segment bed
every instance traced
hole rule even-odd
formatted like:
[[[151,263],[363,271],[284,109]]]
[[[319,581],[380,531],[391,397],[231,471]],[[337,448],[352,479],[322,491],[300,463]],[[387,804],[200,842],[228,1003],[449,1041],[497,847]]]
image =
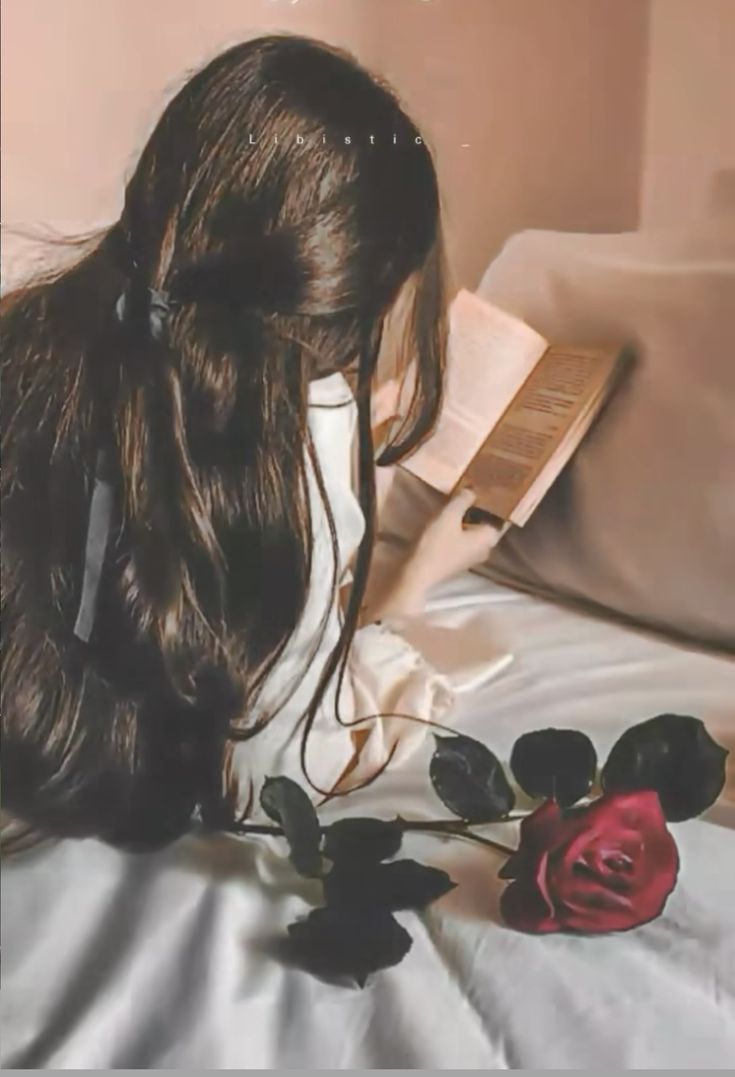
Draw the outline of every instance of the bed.
[[[696,716],[732,755],[724,792],[704,817],[671,826],[683,861],[680,879],[661,917],[634,931],[601,937],[530,936],[509,930],[498,915],[500,854],[487,848],[415,833],[405,839],[407,854],[445,869],[459,885],[426,912],[397,914],[415,940],[403,963],[375,975],[364,989],[334,985],[275,959],[274,944],[289,924],[320,902],[319,886],[296,877],[276,839],[190,838],[157,855],[124,855],[93,841],[59,843],[22,852],[3,863],[2,1064],[22,1068],[315,1069],[542,1069],[731,1068],[735,1056],[735,662],[732,657],[619,621],[620,613],[680,629],[694,638],[728,639],[732,628],[732,490],[733,430],[732,298],[735,279],[735,239],[723,254],[719,229],[716,249],[623,237],[521,236],[491,265],[480,291],[556,336],[587,321],[631,332],[648,345],[642,380],[612,418],[610,412],[507,554],[505,568],[525,575],[526,590],[468,573],[436,590],[424,617],[403,629],[452,682],[457,694],[452,726],[485,742],[506,762],[519,734],[551,726],[580,729],[592,737],[600,762],[626,727],[666,712]],[[353,798],[324,810],[323,822],[345,813],[434,820],[446,814],[427,777],[433,741],[428,737],[408,760]],[[378,553],[387,567],[421,513],[402,495]],[[485,828],[484,834],[515,843],[517,823]],[[569,602],[575,593],[591,600],[584,610]]]
[[[274,839],[189,839],[160,854],[128,857],[92,841],[63,843],[27,851],[3,864],[3,1066],[10,1068],[275,1068],[280,1069],[729,1068],[735,1053],[735,786],[731,771],[724,794],[705,818],[672,825],[684,870],[661,918],[638,930],[608,937],[528,936],[504,928],[497,913],[499,855],[487,849],[421,835],[410,837],[410,854],[447,869],[460,886],[423,914],[398,913],[414,938],[413,949],[398,967],[377,974],[363,990],[330,984],[273,959],[271,940],[319,899],[312,884],[297,880]],[[484,684],[459,695],[455,726],[483,740],[505,759],[519,733],[551,725],[579,728],[591,735],[601,759],[626,725],[668,710],[700,716],[721,743],[735,748],[735,662],[534,598],[469,574],[437,591],[424,622],[430,631],[452,631],[495,655],[509,650],[514,660]],[[444,810],[427,782],[429,742],[407,764],[358,796],[350,813],[441,818]],[[515,823],[484,829],[507,838]]]

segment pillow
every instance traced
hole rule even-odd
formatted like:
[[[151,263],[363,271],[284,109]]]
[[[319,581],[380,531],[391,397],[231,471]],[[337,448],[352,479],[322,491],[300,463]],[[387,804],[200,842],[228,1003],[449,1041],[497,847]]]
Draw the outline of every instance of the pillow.
[[[647,234],[593,235],[530,231],[513,236],[487,270],[477,291],[480,296],[521,317],[553,342],[592,344],[615,338],[635,342],[639,359],[526,527],[512,529],[492,554],[491,574],[526,588],[591,603],[642,623],[703,644],[735,651],[735,230],[732,219],[692,234],[664,235]]]

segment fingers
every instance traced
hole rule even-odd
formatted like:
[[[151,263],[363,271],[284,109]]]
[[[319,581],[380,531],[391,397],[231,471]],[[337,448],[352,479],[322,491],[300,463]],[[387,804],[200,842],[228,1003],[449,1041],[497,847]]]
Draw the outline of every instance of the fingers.
[[[473,506],[468,509],[463,518],[463,526],[487,523],[488,524],[494,524],[495,521],[491,514],[480,508]]]
[[[460,524],[465,514],[468,510],[476,501],[476,492],[469,487],[464,487],[454,494],[442,511],[450,518],[457,519]]]
[[[486,519],[486,514],[474,507],[477,499],[476,493],[472,488],[466,487],[458,492],[451,503],[459,514],[462,531],[462,545],[467,567],[482,563],[487,559],[498,540],[499,534],[497,525]]]
[[[492,525],[486,524],[479,524],[466,529],[462,532],[461,543],[461,561],[460,570],[472,568],[487,561],[498,540],[498,529]]]
[[[454,495],[451,503],[463,507],[465,511],[475,503],[477,496],[475,490],[471,487],[467,486],[462,488],[457,492]]]
[[[495,545],[498,539],[498,530],[494,525],[483,523],[484,524],[473,525],[466,531],[468,544],[470,548],[477,551],[481,560],[483,560]]]

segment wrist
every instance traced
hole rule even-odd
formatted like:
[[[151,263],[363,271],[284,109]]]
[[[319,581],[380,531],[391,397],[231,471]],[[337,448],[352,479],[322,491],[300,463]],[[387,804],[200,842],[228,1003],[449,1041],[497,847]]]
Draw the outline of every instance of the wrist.
[[[425,606],[427,589],[421,586],[414,574],[402,572],[377,596],[363,605],[360,621],[361,625],[380,622],[385,619],[398,618],[409,618],[421,613]]]
[[[384,608],[384,615],[411,616],[422,612],[425,607],[429,588],[414,567],[409,563],[400,570]]]

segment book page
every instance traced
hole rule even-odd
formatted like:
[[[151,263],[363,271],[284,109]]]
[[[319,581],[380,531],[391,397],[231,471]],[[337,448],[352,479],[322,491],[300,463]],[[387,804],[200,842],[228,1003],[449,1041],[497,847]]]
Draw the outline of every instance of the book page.
[[[605,389],[617,362],[619,349],[588,349],[549,347],[483,445],[464,476],[478,491],[478,506],[504,519],[522,525],[578,445],[604,399]]]
[[[604,402],[606,394],[604,390],[594,396],[579,414],[539,474],[511,512],[510,522],[518,526],[523,526],[527,521],[585,436]]]
[[[547,348],[547,342],[524,322],[480,299],[472,293],[462,289],[450,306],[448,352],[444,403],[432,436],[401,466],[443,493],[448,494],[454,489],[490,432]]]

